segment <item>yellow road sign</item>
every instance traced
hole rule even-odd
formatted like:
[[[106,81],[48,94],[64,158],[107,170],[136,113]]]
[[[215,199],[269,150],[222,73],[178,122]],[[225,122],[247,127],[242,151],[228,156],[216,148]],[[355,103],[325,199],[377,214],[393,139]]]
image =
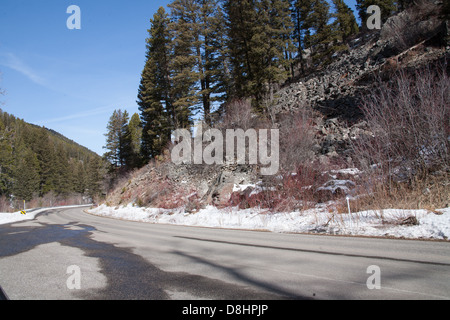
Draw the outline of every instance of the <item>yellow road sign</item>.
[[[21,211],[21,214],[24,215],[27,213],[25,211]]]

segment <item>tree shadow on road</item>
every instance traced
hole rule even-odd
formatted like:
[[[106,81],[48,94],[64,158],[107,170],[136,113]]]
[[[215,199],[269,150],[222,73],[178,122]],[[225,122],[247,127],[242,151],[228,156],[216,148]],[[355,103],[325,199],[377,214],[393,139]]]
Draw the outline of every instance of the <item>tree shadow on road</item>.
[[[307,297],[293,293],[266,282],[257,280],[249,277],[243,273],[234,268],[223,266],[216,263],[203,258],[194,256],[178,251],[174,251],[173,253],[190,259],[195,262],[203,265],[207,265],[219,270],[224,271],[235,279],[240,281],[253,288],[258,288],[261,292],[259,298],[257,294],[255,299],[296,299],[301,300],[312,299],[312,297]],[[250,298],[246,296],[244,291],[242,299]],[[233,297],[233,299],[241,299],[240,297]]]
[[[29,251],[40,245],[57,242],[64,246],[74,247],[82,250],[85,256],[98,259],[101,272],[107,279],[106,286],[100,289],[80,290],[71,290],[75,298],[93,300],[104,300],[108,299],[121,300],[161,300],[170,299],[170,292],[178,292],[187,293],[190,297],[203,299],[228,300],[253,300],[300,299],[304,297],[294,296],[290,293],[257,281],[247,278],[236,270],[217,265],[212,262],[180,252],[175,253],[191,259],[198,263],[202,263],[225,270],[247,285],[239,285],[199,275],[194,275],[183,272],[167,272],[160,269],[139,255],[133,253],[133,248],[118,247],[113,244],[96,241],[91,236],[96,229],[91,226],[73,222],[64,225],[40,223],[33,226],[22,226],[16,223],[13,228],[9,226],[0,226],[0,258],[5,258]],[[39,268],[45,268],[45,265],[36,265],[31,269],[27,269],[27,272],[39,272]],[[58,261],[46,261],[45,264],[58,263]],[[83,269],[80,274],[83,278]]]

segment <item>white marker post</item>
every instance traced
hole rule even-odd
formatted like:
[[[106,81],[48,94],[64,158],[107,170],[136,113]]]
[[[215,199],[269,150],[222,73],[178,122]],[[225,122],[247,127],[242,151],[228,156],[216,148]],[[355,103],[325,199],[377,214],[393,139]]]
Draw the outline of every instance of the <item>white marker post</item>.
[[[346,197],[346,198],[348,209],[349,216],[351,213],[351,212],[349,200],[350,200],[349,196]]]

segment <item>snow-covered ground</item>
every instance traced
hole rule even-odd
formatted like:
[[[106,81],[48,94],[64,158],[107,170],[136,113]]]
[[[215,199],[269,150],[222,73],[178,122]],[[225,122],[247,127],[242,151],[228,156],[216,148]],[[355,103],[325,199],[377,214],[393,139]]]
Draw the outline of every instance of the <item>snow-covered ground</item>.
[[[262,209],[243,209],[231,208],[219,209],[213,206],[209,206],[194,213],[188,213],[181,209],[175,210],[136,207],[132,205],[117,207],[110,207],[102,205],[88,211],[92,214],[127,220],[156,223],[223,228],[262,230],[277,232],[314,233],[391,237],[417,239],[448,239],[450,235],[450,208],[438,210],[439,214],[425,210],[404,210],[394,209],[379,211],[366,211],[348,214],[332,214],[324,207],[318,207],[309,210],[297,212],[272,213]],[[414,216],[419,224],[413,225],[406,225]]]
[[[174,210],[138,207],[131,204],[127,206],[109,207],[104,204],[87,211],[91,214],[119,219],[153,223],[224,228],[256,230],[263,230],[275,232],[314,233],[390,237],[416,239],[450,239],[450,208],[436,210],[439,214],[425,210],[409,210],[393,209],[378,211],[365,211],[348,214],[338,214],[330,212],[324,205],[304,211],[273,213],[263,209],[249,209],[227,208],[221,209],[209,206],[194,213],[189,213],[180,208]],[[10,223],[33,219],[41,212],[51,209],[79,207],[81,206],[65,206],[67,207],[44,208],[28,212],[24,216],[20,212],[10,213],[0,213],[0,224]],[[404,224],[409,221],[411,216],[417,219],[418,224],[414,225]]]
[[[12,213],[1,213],[0,211],[0,225],[3,224],[18,222],[22,221],[35,219],[36,216],[40,213],[47,210],[65,208],[69,208],[84,207],[87,205],[72,205],[74,206],[53,207],[45,208],[33,209],[25,210],[26,214],[22,214],[20,211]]]

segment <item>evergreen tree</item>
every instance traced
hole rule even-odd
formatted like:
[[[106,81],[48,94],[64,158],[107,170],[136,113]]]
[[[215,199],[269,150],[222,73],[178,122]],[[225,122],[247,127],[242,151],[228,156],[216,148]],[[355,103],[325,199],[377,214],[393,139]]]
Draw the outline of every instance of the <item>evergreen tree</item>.
[[[172,107],[169,111],[173,129],[184,128],[189,128],[192,124],[192,113],[196,111],[194,107],[198,105],[198,97],[195,93],[199,90],[196,86],[199,79],[199,75],[195,69],[197,61],[195,48],[198,44],[198,40],[196,36],[198,33],[199,24],[197,24],[197,18],[199,7],[195,0],[175,0],[167,6],[172,10],[170,11],[171,22],[169,26],[173,42],[172,53],[170,61],[171,81],[172,79],[170,91],[172,98]]]
[[[142,130],[141,121],[138,114],[136,112],[131,118],[128,125],[128,130],[127,137],[129,145],[129,155],[126,161],[129,168],[136,168],[140,166],[142,162],[140,151],[140,147],[142,135]]]
[[[55,166],[55,172],[56,176],[55,187],[54,191],[59,195],[66,196],[70,194],[73,189],[73,182],[69,163],[69,159],[68,155],[63,146],[58,145],[56,149],[56,156],[58,160]]]
[[[225,45],[225,21],[222,9],[218,0],[195,0],[198,7],[196,19],[195,34],[194,33],[195,42],[196,68],[198,75],[200,89],[198,93],[198,100],[201,101],[203,116],[206,123],[211,126],[211,113],[215,102],[221,103],[226,101],[228,90],[225,53],[224,49]]]
[[[235,91],[238,97],[253,97],[256,111],[264,111],[262,107],[263,101],[271,91],[273,85],[283,81],[288,77],[289,65],[289,53],[291,49],[290,36],[292,32],[292,23],[288,1],[280,0],[237,1],[227,0],[224,5],[228,21],[228,46],[231,60]]]
[[[73,191],[76,193],[80,194],[84,194],[88,185],[87,182],[87,175],[85,166],[82,161],[74,161],[72,165],[71,164],[72,169],[73,183]]]
[[[94,199],[100,196],[102,192],[102,184],[104,173],[104,169],[102,160],[98,157],[93,157],[88,160],[86,167],[86,187],[88,195],[93,199]]]
[[[312,11],[313,0],[291,0],[291,8],[293,23],[294,26],[292,36],[294,40],[297,51],[297,56],[301,64],[302,72],[304,72],[303,53],[303,49],[307,48],[305,41],[305,36],[307,39],[310,34],[311,23],[310,19],[310,15]]]
[[[326,0],[312,0],[312,9],[307,18],[308,26],[312,29],[311,33],[307,35],[305,41],[308,47],[313,46],[325,45],[332,41],[334,35],[332,32],[331,26],[329,25],[329,21],[331,17],[330,10],[330,6]]]
[[[107,136],[105,149],[110,150],[105,153],[105,158],[111,163],[113,172],[116,168],[117,169],[125,166],[129,148],[127,136],[128,130],[128,122],[129,118],[127,110],[123,111],[123,113],[121,109],[117,110],[114,110],[113,115],[111,116],[107,126],[107,133],[105,134],[106,138]]]
[[[2,117],[0,117],[0,196],[5,195],[9,196],[13,183],[13,172],[14,164],[12,144],[12,133],[5,125],[3,121]]]
[[[313,65],[318,66],[326,64],[330,62],[330,58],[333,53],[346,48],[338,42],[342,41],[342,32],[339,30],[340,24],[337,22],[330,24],[329,21],[332,16],[330,12],[330,6],[326,0],[311,0],[310,4],[311,6],[308,10],[308,14],[305,18],[305,28],[307,27],[304,38],[304,44],[305,48],[310,48]]]
[[[335,22],[340,40],[345,41],[352,35],[356,34],[359,30],[355,17],[351,9],[345,4],[344,0],[333,0],[335,11],[336,12],[332,15],[336,18]]]
[[[57,133],[48,129],[29,124],[0,110],[0,195],[12,196],[19,200],[30,200],[35,196],[42,196],[51,193],[66,197],[74,192],[82,194],[86,186],[86,167],[88,160],[92,158],[100,161],[100,157],[92,152]]]
[[[258,20],[266,21],[266,24],[257,24],[265,36],[267,43],[265,47],[265,51],[262,58],[262,65],[264,72],[262,73],[261,82],[268,84],[268,92],[262,92],[269,95],[269,100],[273,101],[273,85],[284,82],[289,77],[290,58],[290,54],[293,50],[293,45],[291,40],[291,36],[293,31],[293,24],[290,13],[290,6],[289,1],[283,0],[267,0],[260,1],[258,9],[260,13],[259,16],[264,18]],[[264,38],[260,40],[264,43]]]
[[[231,74],[233,89],[233,94],[237,97],[250,97],[253,93],[249,84],[254,77],[255,68],[252,62],[251,53],[251,42],[254,32],[254,21],[256,21],[256,11],[252,1],[246,0],[238,1],[228,0],[224,2],[224,8],[227,18],[227,45],[231,66]]]
[[[144,69],[142,73],[139,89],[137,103],[139,107],[142,125],[141,154],[144,162],[159,155],[170,139],[171,130],[175,127],[174,118],[175,111],[174,109],[171,88],[172,84],[170,69],[171,49],[172,43],[169,31],[169,17],[161,6],[150,21],[152,26],[148,31],[146,61]]]
[[[39,190],[39,164],[38,160],[36,156],[31,150],[26,148],[21,142],[17,148],[15,158],[16,167],[15,168],[14,178],[13,194],[16,199],[21,200],[30,201],[34,196],[38,194]]]
[[[57,165],[61,159],[57,159],[57,155],[55,153],[55,149],[50,140],[49,133],[44,130],[38,130],[32,134],[32,140],[30,141],[31,145],[30,146],[35,153],[37,157],[39,163],[40,185],[40,197],[47,193],[51,191],[56,189],[56,182],[58,178],[58,174],[56,170]]]

